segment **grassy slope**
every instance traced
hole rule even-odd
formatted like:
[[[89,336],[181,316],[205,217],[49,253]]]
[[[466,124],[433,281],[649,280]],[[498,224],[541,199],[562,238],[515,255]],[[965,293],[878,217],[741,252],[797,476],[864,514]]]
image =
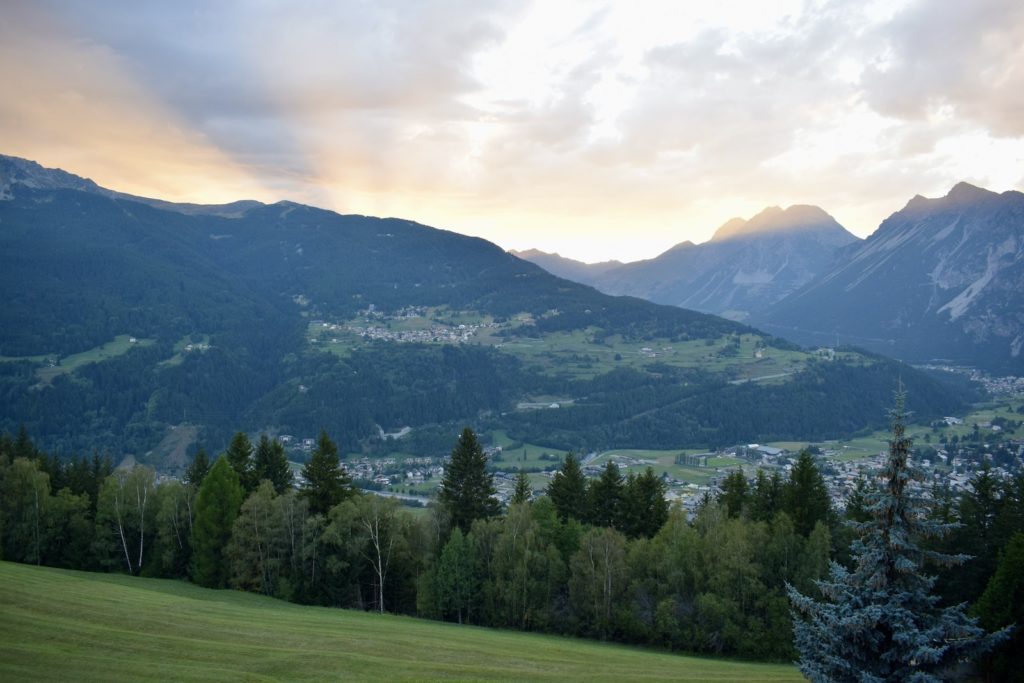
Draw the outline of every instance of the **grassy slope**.
[[[442,679],[535,680],[682,680],[727,681],[741,680],[800,681],[794,667],[694,658],[571,639],[457,626],[408,618],[302,606],[233,591],[211,591],[180,582],[85,573],[0,563],[0,680],[66,681],[157,680],[438,680]]]

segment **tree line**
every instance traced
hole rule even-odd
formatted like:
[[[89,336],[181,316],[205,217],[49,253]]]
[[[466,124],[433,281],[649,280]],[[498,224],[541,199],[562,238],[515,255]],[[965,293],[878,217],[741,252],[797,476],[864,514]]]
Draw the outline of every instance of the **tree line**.
[[[833,509],[813,455],[803,452],[788,475],[730,473],[717,496],[706,496],[692,519],[666,503],[662,481],[650,471],[625,476],[610,462],[596,479],[585,479],[578,458],[569,454],[544,491],[535,492],[521,473],[511,503],[502,510],[476,434],[466,429],[454,447],[436,504],[420,516],[407,512],[395,500],[357,492],[340,462],[336,444],[323,432],[296,485],[280,444],[262,435],[255,444],[239,433],[213,462],[200,450],[182,481],[161,481],[150,468],[115,469],[103,458],[59,460],[37,450],[25,432],[0,438],[0,525],[3,559],[64,567],[184,579],[206,586],[252,591],[300,603],[398,613],[471,624],[575,635],[703,653],[790,661],[800,653],[794,646],[790,591],[813,600],[822,598],[819,581],[857,567],[856,532],[842,523],[863,524],[873,505],[864,483],[843,512]],[[998,485],[983,471],[972,490],[955,499],[935,496],[927,512],[964,525],[955,533],[969,535],[987,528],[977,561],[981,574],[965,584],[940,579],[936,600],[967,600],[989,630],[1021,619],[1024,476]],[[986,661],[993,672],[1019,670],[1021,648],[1017,642],[1002,646]]]

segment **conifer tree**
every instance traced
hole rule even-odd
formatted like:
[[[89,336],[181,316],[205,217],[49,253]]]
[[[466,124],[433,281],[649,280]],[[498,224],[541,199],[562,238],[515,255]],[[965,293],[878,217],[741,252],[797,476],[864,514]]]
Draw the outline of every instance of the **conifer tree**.
[[[276,439],[271,440],[263,433],[256,447],[253,459],[253,479],[258,483],[264,480],[269,480],[277,494],[282,494],[292,486],[293,476],[282,444]]]
[[[486,457],[472,430],[465,428],[453,450],[440,487],[439,500],[450,515],[452,524],[467,534],[474,520],[496,516],[500,511],[500,504],[495,496],[496,492],[492,475],[486,471]]]
[[[533,494],[529,478],[525,472],[520,469],[517,475],[514,491],[511,500],[511,504],[522,504],[530,501]]]
[[[809,450],[804,449],[800,453],[791,471],[789,481],[783,486],[783,508],[790,516],[798,533],[805,537],[809,535],[819,521],[827,523],[831,514],[831,503],[823,477]]]
[[[739,517],[750,498],[749,487],[745,474],[741,468],[737,468],[729,473],[722,484],[722,491],[718,497],[718,501],[726,510],[730,517]]]
[[[245,433],[237,432],[232,439],[224,455],[238,476],[240,483],[247,494],[254,490],[258,482],[254,481],[252,457],[253,453],[253,446]]]
[[[621,528],[621,511],[625,485],[617,464],[609,459],[599,478],[590,482],[588,487],[589,511],[589,522],[596,526],[610,528]]]
[[[232,529],[243,499],[243,491],[236,472],[225,456],[220,456],[201,484],[196,502],[196,512],[192,533],[193,563],[192,577],[195,582],[205,587],[222,588],[226,586],[229,573],[227,560],[224,554],[232,534]]]
[[[302,476],[305,481],[301,489],[302,494],[309,502],[309,510],[311,514],[327,514],[331,508],[354,495],[350,477],[340,463],[337,447],[325,431],[321,431],[317,444],[309,460],[302,470]]]
[[[667,521],[669,514],[669,506],[665,496],[666,488],[664,482],[654,472],[652,468],[648,467],[639,475],[629,474],[625,486],[620,514],[620,520],[617,527],[630,537],[653,537]]]
[[[876,489],[868,493],[870,520],[854,526],[859,536],[851,546],[854,565],[852,572],[833,562],[829,578],[816,583],[825,599],[822,603],[800,593],[792,585],[787,587],[793,610],[795,645],[800,654],[799,670],[812,681],[937,681],[963,663],[985,651],[1007,635],[1001,632],[988,636],[964,611],[962,605],[942,608],[931,591],[935,578],[922,573],[925,562],[958,563],[966,558],[939,554],[920,547],[921,540],[946,534],[950,527],[929,520],[924,498],[912,483],[922,475],[909,461],[911,441],[905,433],[904,393],[899,391],[891,417],[892,438],[889,445],[889,455]]]
[[[183,482],[198,489],[210,468],[209,458],[203,448],[200,446],[192,461],[186,469]]]
[[[575,455],[570,452],[566,456],[561,467],[555,474],[547,489],[547,495],[554,504],[559,517],[563,521],[570,519],[585,521],[587,516],[587,495],[586,480],[580,467],[579,461]]]

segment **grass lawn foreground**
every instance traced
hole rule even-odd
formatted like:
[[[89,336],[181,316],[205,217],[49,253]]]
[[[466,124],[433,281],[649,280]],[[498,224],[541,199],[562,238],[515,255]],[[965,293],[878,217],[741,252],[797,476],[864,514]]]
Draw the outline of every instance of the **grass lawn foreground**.
[[[183,582],[61,570],[0,562],[0,680],[6,681],[333,680],[588,680],[799,681],[795,667],[690,657],[583,640],[452,625],[411,618],[296,605],[242,592],[206,590]]]

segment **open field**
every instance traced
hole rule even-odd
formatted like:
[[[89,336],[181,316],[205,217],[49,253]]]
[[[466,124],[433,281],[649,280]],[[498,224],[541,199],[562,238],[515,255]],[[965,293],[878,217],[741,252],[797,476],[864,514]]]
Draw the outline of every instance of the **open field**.
[[[549,373],[580,379],[590,379],[621,367],[639,368],[655,363],[727,373],[733,381],[784,382],[791,375],[803,369],[815,353],[761,347],[757,335],[724,336],[716,340],[672,341],[665,339],[637,341],[627,340],[618,335],[603,337],[597,327],[549,333],[540,337],[520,336],[502,336],[500,332],[529,323],[525,315],[501,322],[480,313],[435,307],[395,316],[362,315],[343,322],[329,323],[321,321],[310,323],[306,334],[310,342],[323,350],[344,356],[364,344],[368,338],[429,343],[466,343],[493,346]],[[871,362],[858,356],[864,362]]]
[[[137,339],[133,341],[129,334],[115,336],[113,340],[97,347],[63,357],[49,354],[19,357],[0,356],[0,362],[25,361],[44,364],[35,373],[40,387],[49,385],[56,377],[73,372],[80,367],[88,363],[99,362],[123,355],[134,346],[148,346],[154,343],[154,339]]]
[[[212,591],[181,582],[78,572],[0,563],[0,681],[328,680],[587,680],[800,681],[795,667],[689,657],[580,640],[443,624],[410,618],[295,605],[236,591]]]

